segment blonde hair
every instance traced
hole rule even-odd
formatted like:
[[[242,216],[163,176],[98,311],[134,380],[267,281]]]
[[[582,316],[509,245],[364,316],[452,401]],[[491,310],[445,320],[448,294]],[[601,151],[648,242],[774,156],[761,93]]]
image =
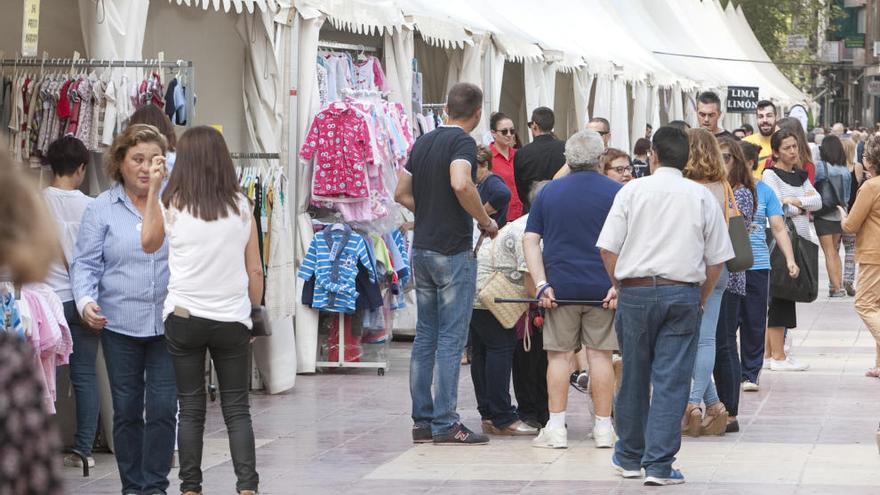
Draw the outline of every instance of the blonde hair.
[[[702,128],[692,128],[687,131],[689,144],[689,154],[688,161],[683,170],[683,175],[690,179],[702,182],[717,182],[726,179],[726,171],[718,142],[710,132]]]
[[[0,146],[0,209],[4,217],[0,225],[0,271],[0,275],[10,276],[15,283],[39,282],[45,280],[51,263],[61,259],[60,245],[56,234],[57,230],[39,193],[36,184],[26,178],[23,172],[11,162],[5,149]]]
[[[168,148],[168,144],[164,135],[154,126],[146,124],[134,124],[127,127],[124,132],[116,136],[105,158],[105,172],[108,177],[121,184],[123,180],[121,169],[129,149],[141,143],[154,143],[159,145],[164,156]]]
[[[873,173],[877,172],[880,165],[880,136],[873,134],[868,137],[866,141],[863,154],[863,164],[865,168],[869,168]]]
[[[854,166],[856,161],[856,148],[857,150],[856,142],[852,139],[847,139],[845,138],[841,140],[846,158],[846,164],[851,170]]]

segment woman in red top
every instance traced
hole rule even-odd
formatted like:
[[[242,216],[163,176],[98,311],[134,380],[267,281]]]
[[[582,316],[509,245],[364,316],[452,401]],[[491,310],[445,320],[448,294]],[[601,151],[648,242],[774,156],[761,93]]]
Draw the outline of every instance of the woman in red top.
[[[514,178],[514,156],[516,152],[514,146],[516,141],[515,128],[512,119],[499,111],[491,115],[490,128],[494,142],[489,146],[492,153],[492,172],[502,178],[511,192],[511,196],[507,216],[508,223],[523,215],[523,205],[518,195]]]

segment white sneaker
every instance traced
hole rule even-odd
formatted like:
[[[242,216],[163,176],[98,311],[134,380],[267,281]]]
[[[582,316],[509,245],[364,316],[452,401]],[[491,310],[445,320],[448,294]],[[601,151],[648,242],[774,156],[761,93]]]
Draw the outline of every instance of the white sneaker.
[[[789,355],[785,360],[774,360],[771,365],[771,371],[804,371],[809,369],[809,365],[804,363],[800,363],[796,361]]]
[[[555,429],[541,428],[537,437],[533,439],[532,446],[536,448],[561,449],[567,449],[567,428],[553,428]]]
[[[756,392],[760,390],[760,389],[759,385],[750,381],[746,381],[742,383],[742,391],[747,392]]]
[[[763,370],[767,370],[771,369],[773,360],[772,358],[765,358],[763,361],[762,368]]]
[[[613,447],[616,437],[613,426],[601,427],[595,422],[592,433],[596,448],[609,448]]]

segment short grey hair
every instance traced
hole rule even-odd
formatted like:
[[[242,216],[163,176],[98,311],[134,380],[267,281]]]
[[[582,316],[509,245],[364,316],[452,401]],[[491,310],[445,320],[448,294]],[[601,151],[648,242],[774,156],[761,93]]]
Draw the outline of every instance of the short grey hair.
[[[600,134],[591,130],[582,130],[569,138],[566,143],[565,148],[565,157],[568,165],[573,172],[593,169],[597,169],[600,162],[601,156],[605,149],[603,140]]]

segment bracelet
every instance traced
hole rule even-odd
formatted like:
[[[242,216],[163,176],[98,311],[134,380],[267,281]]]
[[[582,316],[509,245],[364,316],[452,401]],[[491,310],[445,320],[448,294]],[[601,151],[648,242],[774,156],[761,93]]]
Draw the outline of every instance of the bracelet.
[[[538,290],[543,286],[548,284],[547,280],[541,280],[541,281],[535,284],[536,290]]]
[[[478,222],[478,226],[480,229],[484,229],[491,225],[492,220],[490,216],[490,222],[485,226],[481,223]]]
[[[541,298],[543,294],[547,289],[551,287],[549,283],[544,283],[538,290],[536,295],[536,299],[541,299]]]

